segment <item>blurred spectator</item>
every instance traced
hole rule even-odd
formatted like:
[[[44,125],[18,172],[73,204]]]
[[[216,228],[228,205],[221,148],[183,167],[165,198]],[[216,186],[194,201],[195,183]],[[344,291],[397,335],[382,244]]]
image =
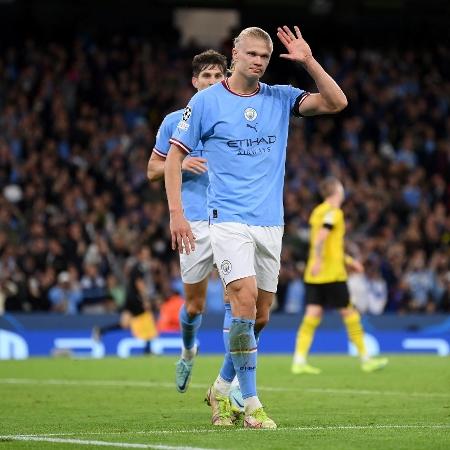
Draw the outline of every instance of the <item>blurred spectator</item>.
[[[387,286],[386,282],[382,277],[380,272],[378,262],[370,260],[364,265],[365,269],[365,272],[360,274],[356,273],[350,273],[348,280],[348,285],[352,304],[357,308],[359,312],[363,314],[367,313],[375,315],[379,315],[383,313],[387,300]]]
[[[297,264],[294,268],[292,273],[292,277],[288,283],[286,291],[286,296],[284,304],[284,311],[288,313],[298,314],[303,311],[304,307],[305,293],[305,286],[303,280],[303,276],[305,265],[303,264]]]
[[[435,274],[433,270],[426,267],[425,264],[425,254],[423,250],[417,250],[412,256],[407,268],[404,278],[404,282],[409,293],[409,309],[416,311],[434,312],[436,308],[435,298],[432,297],[435,281]]]
[[[136,251],[136,255],[130,258],[128,262],[130,269],[127,286],[125,294],[125,303],[121,311],[119,322],[101,327],[95,326],[92,331],[93,338],[98,341],[107,333],[121,329],[130,329],[134,337],[145,340],[146,344],[144,352],[149,353],[151,348],[150,345],[151,340],[157,335],[153,312],[155,308],[155,295],[152,272],[152,262],[150,248],[143,246]],[[117,289],[117,282],[110,278],[110,283],[115,283]]]
[[[160,311],[159,316],[157,322],[157,328],[159,333],[172,333],[180,331],[179,314],[180,310],[184,303],[183,298],[177,293],[173,292],[160,306]]]
[[[58,274],[57,280],[57,284],[49,290],[48,296],[52,305],[51,309],[56,312],[66,314],[76,314],[78,311],[78,306],[83,298],[82,293],[78,286],[72,281],[69,272],[63,271]]]
[[[99,273],[99,269],[96,264],[88,262],[84,266],[84,268],[80,282],[82,294],[82,300],[80,304],[80,310],[85,313],[104,313],[115,310],[115,307],[107,289],[105,278]]]

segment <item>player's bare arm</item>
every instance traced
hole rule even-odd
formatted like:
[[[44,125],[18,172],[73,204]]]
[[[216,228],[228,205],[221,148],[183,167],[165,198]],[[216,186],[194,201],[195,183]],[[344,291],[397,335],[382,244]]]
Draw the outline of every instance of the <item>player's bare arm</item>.
[[[159,155],[154,152],[152,152],[151,156],[148,163],[147,172],[147,177],[149,181],[157,181],[163,178],[164,174],[165,158]]]
[[[153,152],[150,158],[148,163],[147,174],[149,181],[158,181],[164,177],[164,167],[166,158],[163,157]],[[188,157],[183,160],[182,165],[182,171],[189,172],[199,175],[204,173],[208,170],[206,165],[207,159],[200,157]]]
[[[165,164],[164,172],[165,184],[169,208],[170,218],[170,226],[172,245],[173,251],[178,247],[179,254],[186,250],[186,254],[190,254],[190,252],[195,250],[195,240],[190,225],[184,216],[181,197],[181,182],[182,184],[181,172],[182,162],[186,156],[185,152],[175,145],[171,145]]]
[[[207,163],[207,159],[200,157],[192,157],[188,156],[183,160],[182,167],[182,171],[189,172],[193,173],[194,174],[200,175],[206,172],[207,172],[207,168],[206,163]]]
[[[310,47],[302,36],[299,27],[294,26],[295,35],[288,26],[278,27],[277,36],[285,47],[288,52],[287,54],[281,54],[280,57],[296,62],[300,63],[314,80],[318,89],[319,93],[309,95],[300,103],[299,112],[304,116],[311,116],[321,114],[329,114],[336,113],[344,109],[348,103],[345,95],[339,86],[314,58]]]
[[[345,265],[351,270],[357,273],[362,273],[364,272],[364,268],[363,264],[359,261],[347,254],[345,254]]]
[[[314,254],[314,261],[313,265],[311,269],[311,273],[314,277],[320,273],[322,267],[322,263],[323,247],[328,236],[331,231],[327,228],[323,227],[319,230],[315,239],[313,248]]]

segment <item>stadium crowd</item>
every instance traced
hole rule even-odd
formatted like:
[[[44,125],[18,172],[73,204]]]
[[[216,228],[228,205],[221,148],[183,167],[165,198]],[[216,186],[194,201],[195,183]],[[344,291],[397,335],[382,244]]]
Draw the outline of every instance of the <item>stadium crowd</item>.
[[[81,36],[69,44],[55,42],[44,45],[30,39],[0,51],[0,311],[53,311],[70,314],[118,311],[128,296],[133,294],[132,275],[137,265],[145,275],[148,296],[155,309],[181,289],[177,254],[171,250],[164,185],[147,181],[147,162],[153,148],[157,128],[166,113],[184,107],[193,92],[191,81],[191,57],[202,49],[184,48],[144,39],[116,36],[99,43]],[[318,201],[318,184],[323,175],[332,174],[342,180],[346,188],[345,214],[350,253],[365,263],[366,273],[350,277],[351,292],[360,311],[379,315],[385,311],[400,313],[450,311],[450,48],[442,46],[429,50],[388,50],[341,48],[316,54],[346,93],[350,106],[339,116],[294,120],[288,145],[285,193],[285,233],[276,310],[294,313],[302,311],[304,290],[301,279],[308,245],[308,216]],[[278,70],[277,78],[314,91],[310,80],[277,62],[268,77]],[[208,296],[208,310],[222,311],[221,282],[215,275]],[[229,55],[228,42],[222,51]]]

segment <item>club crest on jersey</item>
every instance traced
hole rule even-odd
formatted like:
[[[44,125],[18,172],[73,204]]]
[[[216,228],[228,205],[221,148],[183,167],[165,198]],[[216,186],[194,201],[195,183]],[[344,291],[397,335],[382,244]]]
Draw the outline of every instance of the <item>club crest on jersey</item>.
[[[250,108],[246,108],[244,112],[244,117],[249,121],[254,121],[257,117],[257,112],[254,108],[248,107]]]
[[[223,275],[227,275],[231,272],[232,268],[231,262],[227,260],[223,260],[225,261],[222,261],[220,268],[223,274]]]
[[[182,121],[188,121],[191,116],[192,112],[192,108],[190,106],[186,106],[186,107],[183,112],[182,119]]]

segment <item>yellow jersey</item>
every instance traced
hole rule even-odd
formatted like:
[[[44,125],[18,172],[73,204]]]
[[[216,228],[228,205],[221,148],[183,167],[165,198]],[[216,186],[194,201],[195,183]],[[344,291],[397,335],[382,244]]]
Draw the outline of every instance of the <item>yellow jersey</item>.
[[[347,280],[347,274],[345,266],[344,240],[345,230],[345,223],[342,209],[334,207],[325,201],[316,207],[313,211],[310,217],[309,222],[311,229],[309,255],[305,271],[304,279],[306,283],[317,284],[345,281]],[[314,243],[318,232],[324,226],[330,229],[330,232],[325,240],[322,251],[322,264],[320,272],[315,277],[310,273],[315,260]]]

